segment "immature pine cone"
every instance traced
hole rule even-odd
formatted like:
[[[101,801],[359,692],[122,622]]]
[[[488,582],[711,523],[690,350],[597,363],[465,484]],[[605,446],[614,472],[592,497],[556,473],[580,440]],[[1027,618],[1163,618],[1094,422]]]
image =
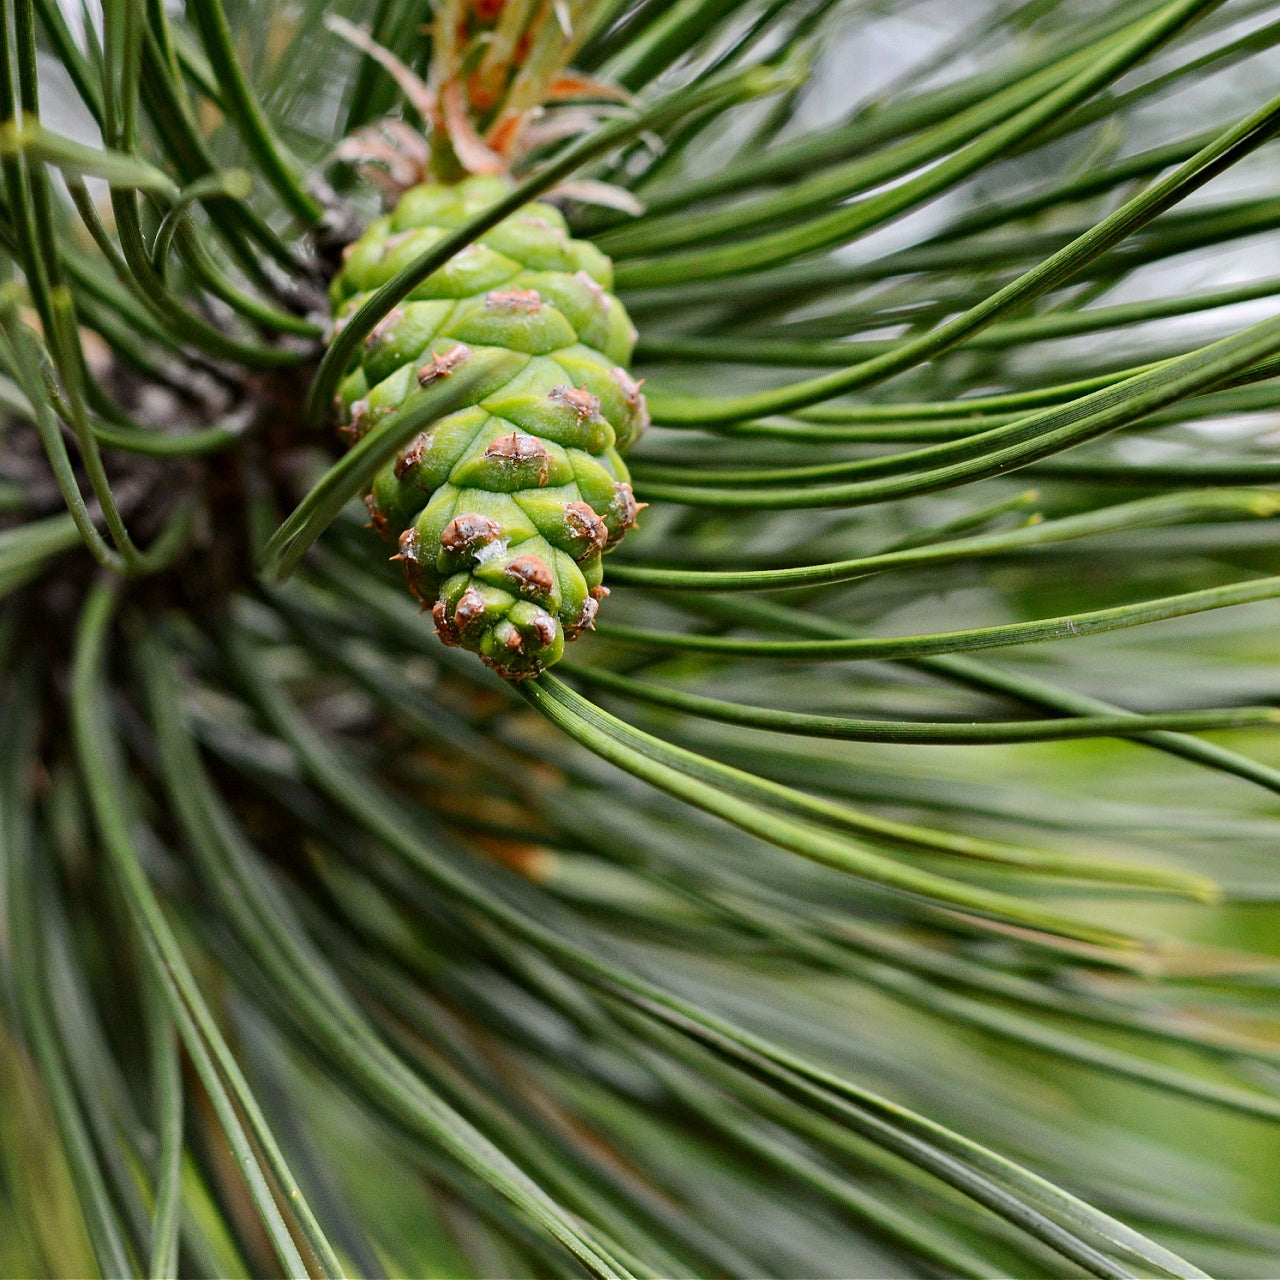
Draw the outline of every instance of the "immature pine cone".
[[[410,589],[432,613],[441,640],[465,647],[510,680],[534,676],[560,658],[565,642],[591,626],[603,595],[601,556],[634,525],[638,509],[621,454],[649,420],[640,387],[625,371],[637,334],[611,288],[611,263],[591,244],[570,238],[560,212],[536,202],[507,218],[429,277],[377,326],[339,390],[344,432],[356,440],[424,383],[444,375],[469,352],[495,347],[528,355],[528,362],[506,385],[431,425],[377,476],[366,499],[375,528],[397,544]],[[336,326],[392,275],[510,188],[503,178],[476,177],[454,186],[427,184],[408,190],[391,213],[375,221],[351,247],[331,289]]]

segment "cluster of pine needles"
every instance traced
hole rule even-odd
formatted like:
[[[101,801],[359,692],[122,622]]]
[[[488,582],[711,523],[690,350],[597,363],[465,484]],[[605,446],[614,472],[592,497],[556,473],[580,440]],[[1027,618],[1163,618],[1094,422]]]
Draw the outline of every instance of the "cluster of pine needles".
[[[363,337],[454,245],[414,261],[326,347],[325,286],[379,196],[338,153],[344,140],[394,121],[425,129],[391,64],[431,82],[433,47],[422,0],[5,1],[0,33],[0,1276],[1270,1276],[1280,1255],[1280,798],[1279,550],[1280,200],[1275,191],[1280,20],[1266,0],[507,0],[573,31],[578,71],[611,92],[577,121],[550,107],[509,200],[463,230],[461,243],[558,183],[630,192],[621,209],[570,200],[571,225],[613,259],[655,425],[629,457],[642,524],[606,562],[610,606],[552,673],[512,686],[436,640],[365,521],[357,491],[400,446],[393,422],[344,455],[328,420],[334,389]],[[337,12],[368,34],[355,42],[325,23]]]

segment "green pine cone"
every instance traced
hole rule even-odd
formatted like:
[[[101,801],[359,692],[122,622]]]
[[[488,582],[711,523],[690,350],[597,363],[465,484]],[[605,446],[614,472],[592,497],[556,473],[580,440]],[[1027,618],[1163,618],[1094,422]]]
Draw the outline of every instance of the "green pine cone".
[[[611,292],[612,264],[590,244],[570,238],[563,216],[552,206],[534,202],[506,219],[429,277],[377,326],[339,391],[344,430],[354,441],[399,406],[416,387],[447,373],[467,352],[496,348],[527,354],[527,363],[506,385],[431,425],[377,476],[366,499],[375,529],[399,543],[399,558],[412,591],[431,612],[442,641],[468,648],[507,679],[534,677],[561,656],[565,642],[592,626],[603,588],[600,557],[634,525],[638,509],[621,454],[648,422],[643,394],[625,371],[636,337],[633,325]],[[393,274],[508,189],[505,178],[476,177],[455,186],[423,185],[406,192],[392,213],[373,222],[351,247],[331,289],[336,326]]]

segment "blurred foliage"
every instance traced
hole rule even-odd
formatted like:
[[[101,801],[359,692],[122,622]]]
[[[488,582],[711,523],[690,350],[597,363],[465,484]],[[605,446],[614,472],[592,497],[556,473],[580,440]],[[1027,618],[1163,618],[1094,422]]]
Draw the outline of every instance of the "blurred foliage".
[[[6,1275],[825,1276],[1274,1276],[1280,1251],[1280,1071],[1277,680],[1280,342],[1274,7],[1250,1],[609,0],[565,5],[584,72],[626,89],[578,138],[524,156],[515,201],[577,176],[627,187],[643,214],[570,204],[572,225],[613,257],[656,424],[629,458],[645,517],[608,566],[608,614],[552,674],[512,687],[436,641],[362,521],[359,474],[324,422],[334,386],[359,339],[449,248],[415,262],[326,348],[325,284],[378,199],[333,150],[386,117],[422,124],[386,69],[323,21],[340,11],[428,80],[434,61],[422,3],[103,0],[102,11],[13,0],[0,22],[0,1137],[0,1272]],[[394,418],[365,439],[379,462],[401,447]]]

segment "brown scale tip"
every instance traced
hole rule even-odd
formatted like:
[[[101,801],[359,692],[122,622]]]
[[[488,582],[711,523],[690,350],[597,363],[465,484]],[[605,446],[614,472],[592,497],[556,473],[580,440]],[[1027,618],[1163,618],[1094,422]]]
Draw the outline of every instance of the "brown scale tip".
[[[540,557],[530,554],[526,554],[511,561],[505,568],[504,573],[513,580],[521,591],[528,591],[544,595],[552,591],[554,580],[551,570]]]
[[[486,609],[484,597],[476,587],[470,585],[458,600],[453,613],[453,624],[458,631],[465,631],[470,625],[484,616]]]
[[[544,645],[551,645],[556,640],[556,626],[555,621],[548,613],[541,612],[536,615],[530,625]]]
[[[644,380],[634,380],[621,366],[614,366],[611,370],[611,375],[623,393],[628,403],[633,409],[638,408],[643,401],[641,390]]]
[[[437,379],[447,377],[471,354],[469,348],[462,344],[458,344],[446,352],[433,355],[430,361],[419,368],[417,372],[417,379],[420,385],[424,387]]]
[[[393,467],[393,472],[396,479],[402,479],[406,471],[416,466],[421,462],[423,454],[430,445],[430,433],[420,433],[410,444],[407,448],[398,455]]]
[[[578,282],[584,285],[590,292],[598,305],[607,306],[607,292],[604,287],[584,270],[575,271],[573,278]]]
[[[416,531],[411,527],[401,533],[398,540],[398,553],[390,559],[400,562],[407,583],[411,593],[424,610],[432,606],[432,600],[424,596],[419,586],[417,574],[421,562],[418,556]]]
[[[643,380],[633,380],[622,367],[615,366],[611,370],[611,375],[623,394],[626,402],[635,420],[634,427],[637,435],[650,425],[650,418],[646,401],[642,393]]]
[[[395,307],[377,323],[364,340],[364,345],[368,350],[376,347],[386,336],[403,318],[403,309]]]
[[[543,442],[537,437],[514,431],[510,436],[501,436],[493,440],[486,446],[485,457],[503,464],[515,465],[536,460],[538,464],[538,485],[546,485],[549,475],[550,453]]]
[[[580,422],[584,422],[600,413],[601,407],[599,399],[588,391],[585,384],[580,388],[557,386],[550,391],[547,398],[555,403],[563,405],[571,409]]]
[[[565,635],[568,640],[576,639],[583,631],[594,628],[599,606],[599,600],[590,594],[584,601],[580,614],[574,622],[565,628]]]
[[[379,508],[372,492],[363,494],[363,499],[370,518],[368,527],[373,528],[383,539],[390,540],[391,533],[389,524],[386,517]]]
[[[416,561],[417,539],[415,530],[411,527],[404,530],[399,536],[398,541],[399,551],[402,558],[409,561]]]
[[[501,529],[495,521],[485,515],[477,513],[466,513],[452,519],[440,535],[440,544],[445,551],[455,554],[471,551],[495,541],[501,536]]]
[[[459,644],[460,638],[456,630],[448,620],[446,608],[444,601],[438,599],[432,607],[432,615],[438,636],[444,645],[454,647]]]
[[[616,543],[625,533],[636,525],[639,511],[645,508],[649,504],[637,502],[630,484],[626,482],[618,482],[615,486],[613,498],[610,503],[609,512],[614,517],[618,527],[612,543]]]
[[[347,422],[338,427],[338,433],[348,444],[353,443],[363,435],[365,430],[365,421],[369,412],[369,405],[367,399],[358,399],[351,404],[347,411]]]
[[[593,550],[602,550],[608,542],[608,531],[604,522],[590,505],[582,501],[573,501],[565,504],[564,510],[569,533],[573,538],[586,540],[588,554]]]
[[[589,589],[588,596],[577,619],[565,629],[566,638],[570,640],[578,638],[585,630],[594,629],[600,602],[610,594],[609,589],[600,584]]]
[[[493,290],[486,295],[486,304],[490,309],[536,314],[543,305],[541,295],[534,289],[511,289],[509,290]]]

